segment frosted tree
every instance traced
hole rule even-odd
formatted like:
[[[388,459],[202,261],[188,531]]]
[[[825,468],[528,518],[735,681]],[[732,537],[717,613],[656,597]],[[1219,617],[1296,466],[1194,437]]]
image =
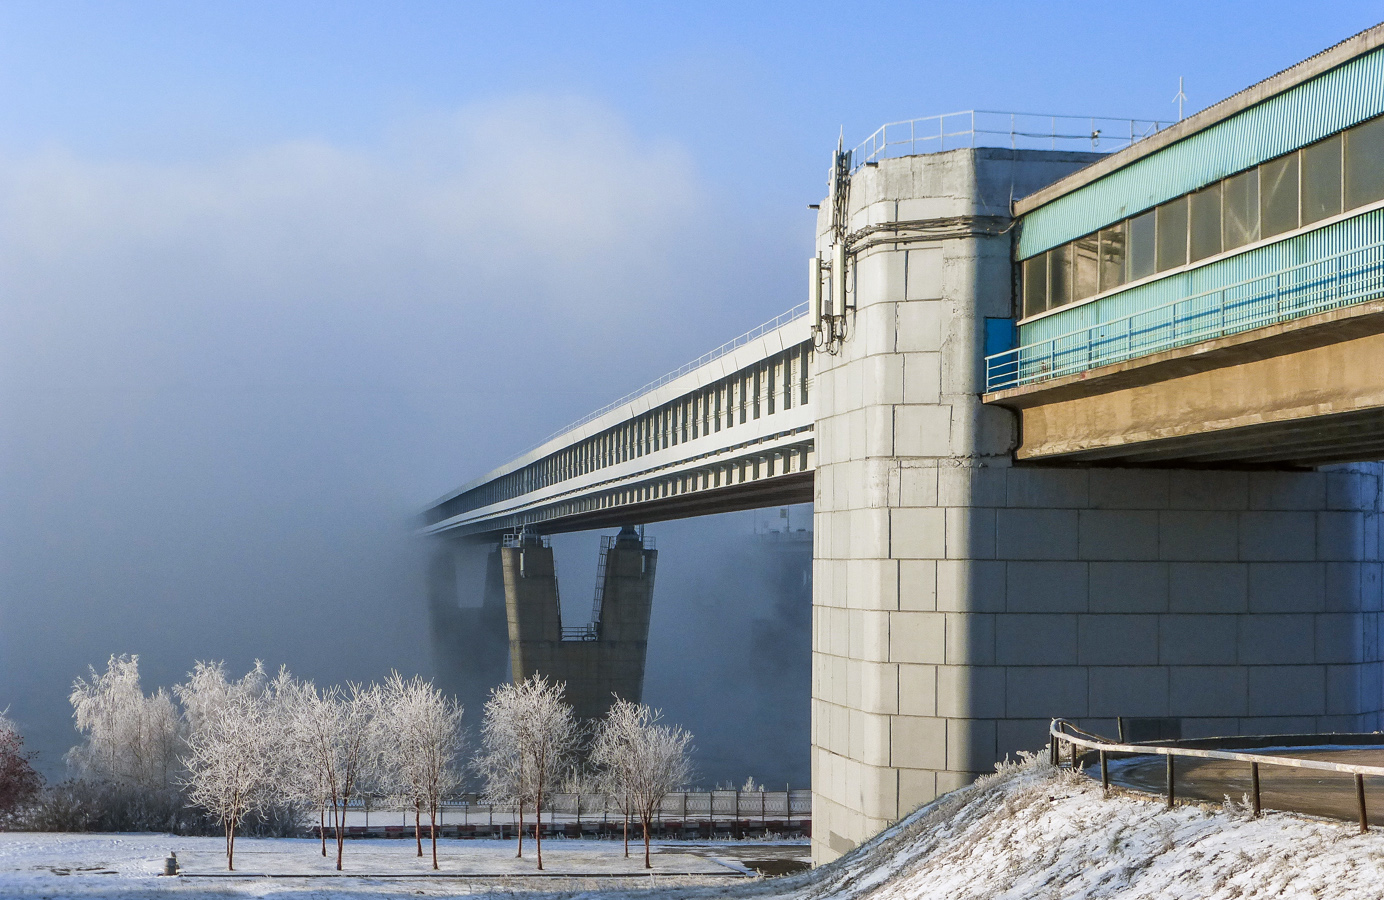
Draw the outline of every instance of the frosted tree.
[[[14,811],[37,798],[42,786],[42,778],[31,766],[32,754],[23,750],[23,739],[16,725],[0,712],[0,825]]]
[[[581,732],[571,706],[565,702],[565,685],[549,681],[539,673],[522,682],[495,688],[485,706],[481,750],[477,766],[485,778],[487,795],[513,803],[519,811],[520,829],[518,855],[522,856],[523,810],[526,803],[532,802],[535,810],[535,836],[537,868],[542,871],[541,817],[545,794],[569,772],[575,762]]]
[[[630,781],[627,775],[627,752],[634,744],[634,736],[639,724],[639,706],[617,698],[605,716],[597,723],[589,761],[594,770],[594,778],[599,790],[618,806],[623,818],[624,857],[629,858],[629,825],[634,809],[631,796],[628,790]]]
[[[618,698],[598,728],[592,752],[593,763],[604,773],[609,789],[626,798],[625,802],[640,818],[644,830],[645,868],[652,868],[650,858],[650,833],[654,815],[668,793],[685,784],[691,775],[690,752],[691,734],[680,727],[663,724],[661,711]]]
[[[418,677],[406,681],[398,672],[392,672],[377,694],[381,707],[376,720],[382,747],[388,747],[388,752],[382,756],[381,774],[387,788],[392,794],[413,806],[415,811],[415,835],[419,857],[423,854],[419,830],[419,812],[426,809],[429,817],[433,868],[437,869],[437,818],[442,800],[460,786],[462,779],[457,760],[462,748],[461,723],[464,709],[454,700],[445,696],[430,683]]]
[[[292,678],[285,670],[281,670],[271,689],[274,697],[273,725],[278,743],[276,755],[276,792],[288,802],[300,804],[319,813],[320,855],[327,857],[327,812],[331,805],[331,792],[322,768],[306,750],[306,741],[301,731],[309,705],[317,700],[316,687],[310,682]]]
[[[523,762],[514,734],[516,718],[517,699],[511,685],[505,685],[493,690],[483,709],[483,720],[480,746],[473,761],[473,768],[483,781],[483,796],[487,804],[512,807],[516,812],[519,820],[517,857],[523,857],[524,809],[532,801],[527,791],[529,781],[524,777]]]
[[[276,723],[274,699],[261,663],[257,660],[253,669],[239,681],[227,681],[223,663],[197,663],[187,682],[174,689],[186,708],[189,725],[183,762],[188,773],[189,800],[207,810],[221,823],[225,835],[228,870],[234,870],[235,833],[246,816],[270,803],[276,782],[280,743]]]
[[[105,672],[99,673],[91,667],[89,679],[76,679],[69,697],[77,730],[84,735],[85,741],[70,751],[66,758],[81,774],[120,787],[146,791],[163,790],[173,786],[178,775],[178,755],[182,741],[182,720],[171,696],[164,688],[147,697],[141,691],[137,655],[111,655]]]
[[[297,699],[290,741],[296,767],[310,783],[315,783],[332,808],[337,852],[336,868],[341,871],[344,852],[345,814],[350,799],[364,789],[374,771],[378,730],[373,719],[380,705],[374,690],[350,683],[345,689],[335,687],[320,691],[308,682]]]

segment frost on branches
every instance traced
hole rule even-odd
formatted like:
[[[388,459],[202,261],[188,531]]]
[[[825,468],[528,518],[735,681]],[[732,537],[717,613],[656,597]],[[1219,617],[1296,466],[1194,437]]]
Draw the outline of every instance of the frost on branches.
[[[535,835],[537,868],[542,871],[541,813],[545,793],[553,790],[575,766],[581,731],[570,705],[565,702],[565,684],[549,681],[539,673],[521,683],[503,685],[494,689],[485,705],[482,729],[482,743],[475,765],[485,782],[485,792],[489,802],[514,806],[520,821],[517,856],[522,856],[525,807],[531,803],[535,811]]]
[[[626,853],[628,853],[628,815],[631,810],[640,817],[643,829],[646,868],[652,868],[650,858],[650,831],[654,815],[668,793],[684,785],[691,777],[690,750],[691,734],[680,727],[662,723],[662,712],[618,698],[598,725],[590,762],[595,766],[606,789],[626,810]]]
[[[381,749],[379,767],[381,786],[392,796],[415,809],[415,833],[419,857],[422,853],[419,825],[419,812],[426,810],[429,818],[433,869],[437,870],[437,820],[442,800],[460,787],[463,780],[459,765],[459,756],[463,747],[461,728],[463,707],[420,677],[406,680],[395,670],[375,694],[379,706],[375,722]]]
[[[376,717],[379,706],[374,690],[356,684],[319,690],[309,681],[297,692],[288,744],[292,758],[292,767],[301,773],[300,778],[312,786],[332,807],[337,852],[336,868],[341,871],[344,850],[345,812],[351,798],[363,792],[373,774],[378,755]]]
[[[112,655],[103,674],[90,667],[88,679],[77,678],[69,698],[77,730],[84,735],[85,741],[67,753],[68,762],[81,774],[116,787],[147,793],[165,792],[175,787],[179,776],[178,755],[182,741],[182,720],[168,691],[161,688],[151,696],[143,695],[140,685],[137,655]]]
[[[187,800],[209,812],[221,825],[225,835],[228,870],[234,870],[234,848],[236,832],[247,815],[267,807],[276,800],[283,763],[279,750],[283,743],[283,730],[276,689],[290,680],[284,671],[277,682],[270,683],[259,660],[252,670],[237,682],[227,681],[223,663],[197,663],[187,682],[174,689],[187,712],[186,750],[182,760],[187,772]]]
[[[16,725],[0,712],[0,829],[4,825],[9,816],[37,798],[42,787],[42,778],[33,768],[30,762],[33,754],[23,751],[23,739]]]

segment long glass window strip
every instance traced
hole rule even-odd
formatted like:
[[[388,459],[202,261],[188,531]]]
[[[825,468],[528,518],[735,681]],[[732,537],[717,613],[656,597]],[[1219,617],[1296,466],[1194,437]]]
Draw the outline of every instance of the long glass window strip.
[[[1384,120],[1381,116],[1193,192],[1022,261],[1020,272],[1023,319],[1104,294],[1123,285],[1167,271],[1384,200]]]
[[[1168,303],[986,357],[986,390],[995,391],[1070,375],[1149,354],[1379,298],[1384,292],[1384,241],[1355,247],[1228,284]]]

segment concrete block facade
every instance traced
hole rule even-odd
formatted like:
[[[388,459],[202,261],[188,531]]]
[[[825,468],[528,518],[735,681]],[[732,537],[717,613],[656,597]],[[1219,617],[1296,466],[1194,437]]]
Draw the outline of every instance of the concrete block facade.
[[[1376,463],[1316,471],[1068,469],[1013,465],[1018,428],[1012,412],[980,404],[985,319],[1009,319],[1013,312],[1008,199],[1026,194],[1087,162],[1086,155],[1027,151],[963,150],[889,160],[856,173],[850,191],[853,313],[839,353],[818,352],[815,363],[816,445],[813,694],[814,860],[831,860],[936,795],[967,783],[1009,753],[1043,747],[1050,717],[1063,716],[1112,734],[1115,716],[1178,720],[1183,735],[1381,728],[1381,477]],[[827,213],[819,221],[820,249],[830,255]]]

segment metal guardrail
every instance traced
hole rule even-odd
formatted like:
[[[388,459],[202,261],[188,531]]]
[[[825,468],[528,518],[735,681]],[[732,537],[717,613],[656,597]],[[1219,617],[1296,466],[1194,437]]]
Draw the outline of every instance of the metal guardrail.
[[[786,820],[811,820],[811,790],[755,790],[671,791],[655,811],[655,820],[732,822]],[[559,824],[623,817],[617,801],[605,795],[561,792],[548,795],[544,807],[544,821]],[[518,821],[517,811],[509,806],[485,803],[476,793],[444,800],[440,805],[439,825],[474,824],[512,824]],[[402,824],[411,824],[414,809],[410,806],[356,797],[346,807],[353,825],[359,818],[368,826],[372,815],[376,824],[393,822],[398,815]]]
[[[809,312],[809,304],[804,302],[670,372],[653,381],[557,430],[517,455],[522,456],[537,449],[555,438],[572,431],[723,356],[745,344],[804,316]]]
[[[1384,241],[1303,263],[1207,291],[1149,309],[986,357],[986,391],[1004,390],[1074,374],[1102,366],[1378,298],[1384,295]]]
[[[1131,744],[1112,742],[1078,728],[1066,719],[1053,719],[1050,728],[1050,752],[1053,765],[1059,765],[1061,760],[1061,743],[1068,744],[1072,769],[1077,767],[1077,747],[1083,747],[1098,754],[1103,789],[1108,796],[1110,784],[1108,764],[1110,754],[1161,755],[1166,758],[1166,804],[1171,809],[1176,801],[1174,760],[1179,757],[1227,760],[1249,763],[1251,769],[1251,791],[1253,814],[1257,817],[1262,811],[1259,770],[1263,765],[1353,774],[1356,788],[1360,832],[1369,831],[1363,779],[1365,775],[1384,777],[1384,766],[1336,763],[1319,760],[1224,750],[1216,750],[1153,744]]]
[[[852,151],[853,171],[868,163],[884,158],[976,146],[1007,147],[1013,149],[1085,149],[1107,151],[1126,147],[1172,124],[1168,121],[1008,112],[988,110],[967,110],[884,124]]]

